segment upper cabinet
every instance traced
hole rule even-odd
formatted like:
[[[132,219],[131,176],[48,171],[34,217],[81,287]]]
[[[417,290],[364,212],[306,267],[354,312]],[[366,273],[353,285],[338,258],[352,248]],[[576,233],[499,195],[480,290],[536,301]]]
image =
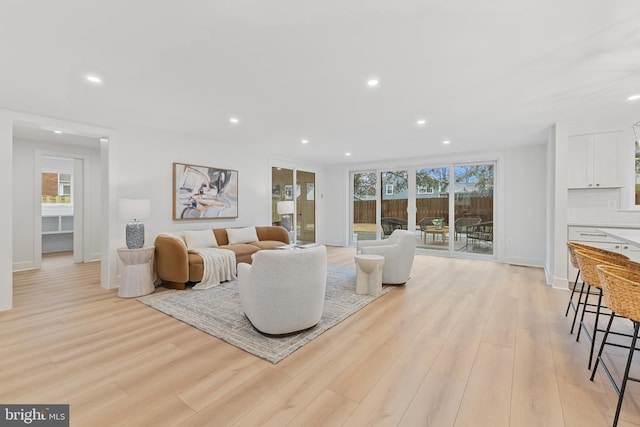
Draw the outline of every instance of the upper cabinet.
[[[622,132],[609,132],[596,134],[569,136],[568,141],[568,188],[572,189],[591,188],[609,188],[622,187],[619,161],[620,145],[622,141]]]

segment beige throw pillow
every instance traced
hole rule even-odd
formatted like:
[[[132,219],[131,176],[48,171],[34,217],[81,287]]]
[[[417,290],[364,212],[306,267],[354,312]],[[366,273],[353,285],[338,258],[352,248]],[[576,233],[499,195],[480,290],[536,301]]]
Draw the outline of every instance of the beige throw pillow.
[[[215,235],[211,229],[206,230],[194,231],[184,231],[184,236],[186,244],[188,249],[199,248],[213,247],[217,247],[218,245]]]
[[[226,229],[229,244],[233,244],[250,243],[255,242],[259,240],[257,236],[256,228],[253,226],[251,227]]]

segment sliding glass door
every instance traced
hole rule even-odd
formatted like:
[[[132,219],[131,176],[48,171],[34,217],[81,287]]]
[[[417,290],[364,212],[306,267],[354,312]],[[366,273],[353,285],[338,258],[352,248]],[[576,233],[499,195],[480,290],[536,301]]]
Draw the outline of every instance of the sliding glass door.
[[[295,209],[293,183],[294,170],[280,167],[273,167],[271,180],[272,182],[272,197],[271,210],[272,224],[282,226],[288,230],[290,242],[293,242],[294,236],[294,217]]]
[[[452,164],[430,167],[423,167],[410,170],[382,170],[351,173],[353,189],[352,210],[352,241],[388,237],[396,228],[415,231],[417,248],[448,253],[452,255],[464,253],[494,255],[494,210],[495,162],[480,163]]]
[[[484,164],[456,165],[454,169],[455,182],[454,187],[455,211],[454,225],[455,231],[455,251],[459,252],[476,253],[493,255],[494,251],[493,227],[494,223],[494,175],[495,167],[494,163],[482,163]]]
[[[296,243],[313,243],[316,241],[315,230],[315,211],[316,207],[315,202],[315,173],[297,170],[296,173],[296,211],[297,215],[296,228]]]
[[[416,194],[415,198],[416,206],[416,230],[419,231],[417,247],[445,251],[449,249],[448,241],[449,225],[449,205],[448,188],[450,167],[443,166],[434,168],[417,168],[415,177],[416,185]]]
[[[377,208],[376,192],[377,182],[377,174],[374,170],[373,172],[351,172],[352,192],[352,225],[351,244],[355,244],[359,240],[373,240],[377,238],[377,220],[376,222]]]
[[[383,235],[382,238],[388,238],[395,229],[408,229],[408,215],[407,211],[408,203],[409,185],[408,172],[405,170],[397,170],[395,171],[385,171],[381,172],[381,198],[381,216],[380,223]]]
[[[316,239],[316,205],[315,201],[316,193],[315,173],[280,167],[272,167],[272,193],[271,212],[272,224],[283,226],[289,233],[289,238],[292,243],[314,243]]]

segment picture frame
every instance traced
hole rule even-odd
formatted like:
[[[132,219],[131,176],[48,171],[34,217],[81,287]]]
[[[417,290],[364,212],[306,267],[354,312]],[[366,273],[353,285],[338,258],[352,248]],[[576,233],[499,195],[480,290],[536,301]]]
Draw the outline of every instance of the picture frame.
[[[173,220],[227,219],[238,217],[238,171],[214,167],[174,162],[172,167],[173,171]]]
[[[289,185],[284,185],[284,200],[293,200],[293,185],[287,184]]]
[[[281,195],[281,188],[280,184],[274,184],[276,185],[272,185],[272,198],[275,199],[280,199]]]

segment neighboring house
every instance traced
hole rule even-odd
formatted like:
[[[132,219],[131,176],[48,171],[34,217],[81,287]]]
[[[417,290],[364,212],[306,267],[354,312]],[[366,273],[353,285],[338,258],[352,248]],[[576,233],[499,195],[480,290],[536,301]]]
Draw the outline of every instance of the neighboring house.
[[[408,190],[405,184],[401,182],[401,178],[397,177],[388,177],[382,185],[382,200],[403,199],[408,199]],[[416,198],[431,198],[448,197],[450,190],[450,184],[443,182],[436,186],[422,186],[418,185],[416,189]],[[481,195],[488,196],[493,195],[493,188],[482,190],[477,188],[478,183],[454,183],[454,190],[455,194]],[[359,200],[365,200],[363,198]]]
[[[493,186],[485,190],[479,189],[477,187],[477,183],[460,183],[456,182],[454,185],[454,194],[461,194],[478,195],[489,196],[493,195]],[[448,195],[450,190],[449,184],[446,184],[442,189],[441,195],[444,197]]]

